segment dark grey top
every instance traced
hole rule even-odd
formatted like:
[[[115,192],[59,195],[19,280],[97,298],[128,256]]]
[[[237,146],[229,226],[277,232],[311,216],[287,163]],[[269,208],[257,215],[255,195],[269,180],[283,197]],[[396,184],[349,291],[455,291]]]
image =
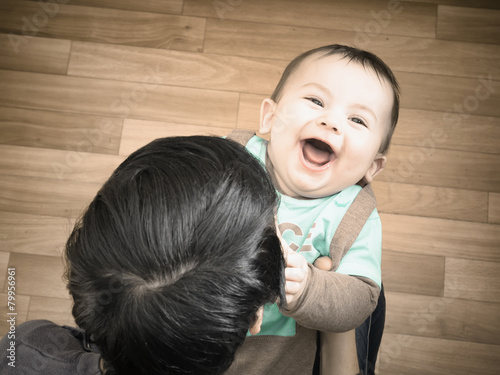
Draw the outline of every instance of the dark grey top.
[[[0,374],[31,375],[100,375],[99,362],[100,356],[96,348],[92,347],[89,351],[84,348],[83,341],[83,332],[76,328],[61,326],[46,320],[33,320],[21,324],[4,336],[0,342]]]

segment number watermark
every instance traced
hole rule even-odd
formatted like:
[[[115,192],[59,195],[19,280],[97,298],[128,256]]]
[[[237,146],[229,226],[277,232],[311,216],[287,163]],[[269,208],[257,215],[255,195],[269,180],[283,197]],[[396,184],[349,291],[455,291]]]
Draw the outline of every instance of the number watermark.
[[[16,268],[8,268],[8,277],[7,281],[8,285],[7,300],[7,321],[9,325],[9,330],[7,334],[7,339],[11,341],[8,342],[9,347],[7,350],[7,360],[8,366],[16,367],[16,319],[17,315],[16,308]]]

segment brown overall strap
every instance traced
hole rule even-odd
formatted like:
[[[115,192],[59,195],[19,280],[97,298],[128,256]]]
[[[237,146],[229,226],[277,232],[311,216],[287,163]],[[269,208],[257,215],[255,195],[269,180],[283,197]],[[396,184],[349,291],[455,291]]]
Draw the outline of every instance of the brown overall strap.
[[[351,247],[359,235],[367,220],[376,207],[376,199],[371,184],[367,184],[358,194],[343,217],[335,233],[330,246],[330,254],[333,264],[333,271],[338,268],[340,261]]]
[[[240,129],[234,129],[227,135],[226,139],[230,139],[244,146],[248,143],[248,142],[255,134],[255,132],[250,130]]]

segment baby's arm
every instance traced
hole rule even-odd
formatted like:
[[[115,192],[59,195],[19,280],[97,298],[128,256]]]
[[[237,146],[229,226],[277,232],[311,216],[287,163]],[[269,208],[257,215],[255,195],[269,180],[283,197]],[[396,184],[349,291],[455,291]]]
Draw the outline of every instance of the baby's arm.
[[[287,301],[290,301],[282,311],[284,315],[292,317],[301,325],[311,329],[334,332],[345,332],[360,326],[372,312],[376,306],[380,290],[377,284],[369,278],[352,276],[330,271],[321,270],[306,262],[300,253],[294,253],[293,260],[303,258],[308,270],[305,272],[303,263],[299,267],[290,267],[290,263],[287,264],[287,279],[286,287],[287,291]],[[289,267],[294,269],[293,273],[288,271]]]
[[[380,290],[376,282],[366,277],[354,276],[337,272],[319,269],[308,263],[304,257],[298,252],[293,251],[279,234],[287,263],[286,274],[286,284],[287,304],[281,312],[286,316],[292,317],[302,326],[320,331],[345,332],[354,329],[363,323],[376,307]],[[357,240],[361,240],[360,246],[363,251],[365,244],[374,242],[365,236],[360,235]],[[354,245],[350,250],[359,251],[359,246]]]

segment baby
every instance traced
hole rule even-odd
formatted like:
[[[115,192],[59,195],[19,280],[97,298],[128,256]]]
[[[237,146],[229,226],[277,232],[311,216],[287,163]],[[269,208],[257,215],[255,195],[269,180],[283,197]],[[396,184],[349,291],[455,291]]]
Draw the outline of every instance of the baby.
[[[247,149],[265,165],[281,198],[277,219],[287,255],[286,283],[287,307],[279,311],[276,305],[266,306],[261,333],[246,340],[230,373],[268,373],[269,369],[274,373],[300,374],[311,373],[316,347],[316,331],[331,332],[344,332],[356,328],[371,314],[377,303],[381,285],[381,221],[375,208],[375,202],[369,183],[385,168],[390,140],[398,119],[399,107],[399,87],[393,74],[384,62],[371,53],[346,46],[332,45],[308,51],[294,59],[287,67],[271,98],[262,102],[260,120],[260,134],[269,135],[269,142],[255,136],[246,143]],[[351,206],[364,209],[363,217],[358,231],[345,224],[356,221],[348,211]],[[345,250],[337,238],[353,238]],[[326,266],[318,263],[326,261]]]

